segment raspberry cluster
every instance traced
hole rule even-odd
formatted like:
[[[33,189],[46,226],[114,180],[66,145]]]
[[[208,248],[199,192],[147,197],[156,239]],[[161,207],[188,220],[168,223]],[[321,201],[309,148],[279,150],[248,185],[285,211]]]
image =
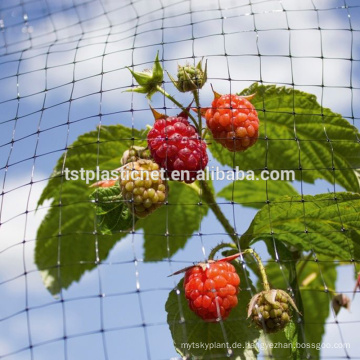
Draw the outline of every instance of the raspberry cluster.
[[[226,261],[209,262],[208,264],[200,264],[187,270],[185,275],[184,282],[185,296],[188,301],[189,306],[191,310],[205,321],[213,322],[222,319],[226,319],[229,315],[231,311],[238,303],[237,295],[239,290],[240,279],[233,265]]]
[[[151,213],[164,203],[167,195],[167,188],[162,179],[159,169],[159,165],[151,160],[140,159],[136,161],[126,164],[122,169],[119,182],[121,189],[123,198],[134,215],[141,218],[145,217]]]
[[[199,171],[205,169],[208,162],[208,157],[206,151],[206,143],[200,139],[198,134],[194,126],[190,125],[187,119],[181,116],[169,117],[157,120],[147,136],[148,146],[156,163],[166,170],[170,178],[173,178],[173,172],[176,170],[183,174],[183,180],[188,183],[192,183],[196,180],[196,176]],[[173,180],[180,180],[178,178]]]
[[[243,151],[255,144],[258,138],[259,121],[257,113],[253,105],[246,98],[232,94],[228,94],[217,97],[217,95],[212,103],[212,107],[206,110],[205,117],[207,125],[211,132],[215,141],[219,142],[219,143],[230,151],[234,152]]]

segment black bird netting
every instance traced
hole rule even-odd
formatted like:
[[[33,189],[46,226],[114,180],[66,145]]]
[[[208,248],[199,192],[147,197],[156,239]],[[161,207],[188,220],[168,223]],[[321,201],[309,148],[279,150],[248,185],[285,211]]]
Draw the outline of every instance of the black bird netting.
[[[136,0],[2,0],[0,8],[0,358],[8,360],[71,359],[140,359],[307,358],[360,359],[358,332],[360,322],[359,295],[353,298],[360,258],[360,205],[359,198],[360,138],[358,134],[360,114],[360,4],[358,0]],[[144,219],[133,216],[134,204],[125,209],[120,187],[88,188],[99,179],[86,171],[119,169],[123,152],[132,145],[146,147],[146,135],[155,120],[145,95],[127,91],[139,85],[130,71],[152,70],[156,53],[164,73],[150,102],[155,111],[175,117],[192,101],[191,93],[178,93],[167,74],[176,74],[178,65],[207,64],[207,83],[199,92],[203,112],[201,132],[211,116],[204,113],[218,94],[256,95],[251,101],[260,118],[259,132],[247,123],[247,137],[256,136],[256,144],[244,152],[229,152],[208,129],[203,135],[207,144],[212,181],[189,184],[170,181],[166,204]],[[207,258],[218,245],[217,259],[252,247],[261,255],[271,287],[287,290],[302,314],[293,311],[290,326],[276,334],[258,329],[247,318],[247,303],[262,287],[263,280],[253,257],[244,254],[234,263],[240,278],[239,304],[228,318],[209,324],[189,311],[180,276],[166,276]],[[229,176],[260,174],[270,170],[270,177],[238,180]],[[201,121],[194,101],[188,117]],[[230,120],[220,110],[219,121],[225,126]],[[209,309],[203,294],[198,307]],[[351,312],[340,308],[352,301]],[[68,168],[73,177],[70,182],[64,175]],[[238,250],[225,249],[228,242]],[[280,179],[283,173],[294,177]],[[230,102],[226,111],[234,111]]]

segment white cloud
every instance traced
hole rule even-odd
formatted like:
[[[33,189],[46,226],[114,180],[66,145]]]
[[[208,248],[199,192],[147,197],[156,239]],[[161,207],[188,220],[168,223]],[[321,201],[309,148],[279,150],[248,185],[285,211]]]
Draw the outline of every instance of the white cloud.
[[[302,5],[285,2],[283,6],[291,11],[283,11],[277,2],[255,4],[252,8],[245,4],[227,3],[231,10],[218,11],[212,2],[199,4],[200,11],[193,13],[195,39],[193,43],[187,4],[166,3],[165,10],[161,11],[159,2],[146,1],[132,6],[120,6],[110,2],[103,3],[108,12],[106,17],[98,6],[82,9],[79,14],[74,11],[56,14],[53,18],[60,39],[54,43],[52,27],[48,24],[48,37],[41,37],[43,44],[53,44],[48,48],[27,50],[22,57],[28,59],[22,62],[21,72],[41,69],[30,74],[19,76],[19,91],[24,95],[44,90],[45,86],[45,68],[46,53],[49,49],[47,77],[47,88],[62,86],[57,89],[49,90],[45,107],[70,98],[73,77],[76,81],[72,94],[72,98],[85,97],[73,103],[71,120],[96,115],[100,112],[100,96],[87,96],[103,89],[101,112],[108,113],[131,109],[131,104],[135,110],[146,109],[148,104],[144,97],[123,92],[132,82],[131,76],[126,67],[137,63],[136,71],[150,66],[157,49],[166,58],[165,68],[174,74],[178,63],[183,63],[185,58],[208,56],[209,77],[216,90],[221,93],[232,91],[237,92],[255,81],[279,84],[293,82],[303,90],[321,97],[324,105],[344,114],[349,115],[350,103],[333,91],[323,91],[321,87],[323,79],[326,86],[349,86],[349,66],[342,61],[315,58],[321,55],[320,49],[322,44],[325,57],[334,56],[334,49],[343,56],[349,53],[351,40],[341,29],[331,33],[317,30],[318,20],[314,11],[304,10]],[[150,122],[141,112],[134,112],[136,127],[141,127]],[[330,13],[332,28],[336,29],[342,24],[343,19]],[[204,103],[210,103],[212,96],[210,86],[202,90]],[[163,106],[163,98],[154,97],[154,106]],[[86,32],[82,35],[78,23],[79,15],[83,21],[82,25]],[[255,25],[258,31],[254,31],[254,18],[248,14],[251,9],[255,12]],[[163,15],[174,18],[164,20],[165,30],[161,31]],[[127,124],[126,115],[119,115],[115,117]],[[323,14],[320,19],[320,25],[329,23]],[[141,15],[137,24],[134,7]],[[301,58],[287,58],[290,53]],[[287,20],[292,31],[286,30]],[[229,74],[233,81],[230,89]],[[230,55],[227,62],[224,52]],[[165,42],[161,47],[162,35]],[[221,35],[223,27],[226,35]],[[264,56],[259,59],[258,52]]]
[[[5,280],[23,274],[25,265],[27,271],[36,269],[33,254],[35,245],[36,231],[46,213],[44,210],[35,211],[38,200],[42,191],[45,186],[45,182],[40,182],[32,185],[23,186],[24,182],[20,178],[19,180],[6,183],[5,193],[2,198],[2,224],[0,228],[0,279]],[[9,288],[16,289],[9,283]],[[46,208],[47,202],[42,208]],[[23,287],[21,287],[20,291],[23,291]]]
[[[2,353],[5,354],[10,352],[10,347],[7,341],[2,339],[0,341],[0,348]]]

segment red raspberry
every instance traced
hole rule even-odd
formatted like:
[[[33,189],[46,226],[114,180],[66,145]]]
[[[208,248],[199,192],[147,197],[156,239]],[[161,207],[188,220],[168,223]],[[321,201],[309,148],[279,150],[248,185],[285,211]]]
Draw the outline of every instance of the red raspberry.
[[[208,127],[212,133],[214,140],[218,142],[232,152],[243,151],[254,145],[258,138],[259,119],[256,111],[254,107],[246,98],[233,94],[229,95],[216,96],[212,103],[212,108],[207,109],[205,113],[206,122]]]
[[[187,270],[184,279],[185,297],[187,298],[190,309],[205,321],[213,322],[222,319],[226,319],[230,313],[231,309],[235,307],[238,303],[237,294],[239,290],[240,279],[233,265],[226,261],[209,262],[208,264],[200,264]]]
[[[189,171],[189,177],[187,180],[187,173],[184,174],[184,182],[191,183],[196,180],[196,176],[199,171],[205,169],[208,162],[208,157],[206,151],[206,143],[202,140],[200,140],[197,132],[194,126],[190,125],[186,118],[180,116],[157,120],[147,136],[148,144],[152,156],[156,163],[166,170],[171,179],[173,170],[177,170],[180,172],[185,170]]]

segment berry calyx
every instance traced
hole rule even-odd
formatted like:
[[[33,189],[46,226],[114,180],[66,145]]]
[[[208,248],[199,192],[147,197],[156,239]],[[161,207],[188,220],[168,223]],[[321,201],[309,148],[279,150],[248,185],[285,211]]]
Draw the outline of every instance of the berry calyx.
[[[121,169],[119,182],[123,198],[132,213],[138,217],[141,218],[145,217],[154,211],[163,204],[167,196],[168,189],[161,176],[161,172],[159,170],[159,165],[151,160],[141,159],[137,161],[128,163]]]
[[[159,58],[159,53],[157,53],[152,69],[146,69],[141,72],[136,72],[129,68],[128,68],[134,78],[139,86],[125,90],[127,92],[136,92],[146,94],[146,97],[149,99],[157,92],[162,84],[163,80],[163,70],[160,63]]]
[[[200,139],[198,134],[194,126],[190,125],[185,115],[183,113],[177,116],[162,118],[156,120],[153,127],[148,134],[147,138],[150,151],[153,158],[160,167],[165,169],[169,177],[174,180],[182,180],[188,183],[194,182],[199,171],[204,170],[208,162],[208,157],[206,151],[206,143]],[[175,177],[174,171],[178,172]]]
[[[257,327],[263,330],[267,333],[274,333],[284,329],[291,319],[291,310],[290,305],[298,312],[299,312],[293,300],[285,291],[276,289],[265,291],[263,291],[255,295],[250,301],[248,309],[248,315]]]
[[[259,120],[258,115],[254,107],[248,99],[253,96],[247,98],[233,94],[221,95],[214,92],[215,98],[212,103],[212,107],[203,111],[208,127],[212,134],[215,141],[219,143],[230,151],[235,152],[244,151],[255,144],[258,138]]]
[[[185,296],[188,301],[189,307],[196,315],[209,322],[213,322],[226,319],[229,315],[231,311],[238,303],[237,295],[239,290],[240,279],[233,265],[226,261],[217,261],[209,260],[208,264],[202,263],[188,269],[185,274],[184,281]]]

